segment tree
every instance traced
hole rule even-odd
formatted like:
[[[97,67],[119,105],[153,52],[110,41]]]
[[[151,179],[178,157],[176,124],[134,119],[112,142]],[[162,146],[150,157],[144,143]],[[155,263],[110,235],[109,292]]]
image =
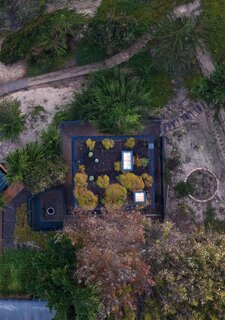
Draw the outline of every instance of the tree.
[[[0,103],[0,139],[12,139],[16,137],[24,130],[25,126],[25,117],[21,112],[20,106],[20,102],[17,100],[9,99],[11,100],[2,100]]]
[[[142,294],[148,288],[154,284],[149,273],[149,268],[144,261],[145,235],[144,224],[147,223],[146,218],[138,212],[106,212],[96,217],[87,213],[80,212],[76,214],[72,223],[65,228],[65,232],[74,244],[82,244],[81,250],[77,253],[78,265],[76,275],[80,281],[85,281],[85,285],[97,285],[101,293],[105,314],[111,313],[116,314],[116,319],[123,319],[124,313],[127,307],[135,311],[137,295]]]
[[[142,87],[142,81],[137,78],[131,78],[128,74],[123,72],[118,69],[107,71],[99,72],[92,75],[87,89],[74,97],[71,106],[71,112],[74,119],[86,120],[94,123],[101,132],[119,134],[128,134],[134,132],[138,132],[143,128],[142,123],[142,119],[147,113],[148,109],[150,109],[151,101],[150,91],[147,91],[143,85]]]
[[[49,241],[46,249],[38,251],[32,260],[32,264],[30,272],[30,277],[32,274],[32,281],[30,281],[29,292],[36,298],[47,300],[49,308],[56,310],[55,320],[96,320],[96,318],[101,306],[98,293],[94,286],[85,287],[82,283],[78,283],[77,279],[74,276],[74,271],[76,267],[76,248],[72,245],[70,240],[64,237],[59,236]]]
[[[160,319],[189,320],[224,319],[225,304],[224,300],[225,278],[225,264],[224,255],[225,235],[216,233],[205,232],[204,230],[196,230],[189,234],[182,233],[169,222],[162,224],[153,224],[147,234],[148,260],[151,267],[153,278],[155,282],[155,286],[146,301],[145,315],[145,319]]]
[[[221,109],[225,109],[225,89],[224,91],[225,83],[225,64],[220,65],[222,66],[217,66],[216,70],[214,72],[209,78],[207,77],[201,78],[198,83],[197,83],[193,89],[193,92],[195,96],[199,98],[204,100],[214,108],[215,112],[215,116],[218,118],[219,113]]]

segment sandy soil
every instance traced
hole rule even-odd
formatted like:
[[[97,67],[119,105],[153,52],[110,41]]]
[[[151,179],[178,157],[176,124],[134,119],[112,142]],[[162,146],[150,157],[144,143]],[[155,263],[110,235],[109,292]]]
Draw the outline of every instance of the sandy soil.
[[[61,85],[35,88],[14,93],[8,96],[9,98],[18,99],[21,103],[21,107],[22,111],[26,116],[26,129],[18,138],[13,141],[6,141],[0,143],[0,162],[4,162],[4,158],[10,151],[14,150],[23,146],[28,142],[36,140],[40,132],[50,124],[54,115],[62,106],[67,104],[71,99],[74,93],[80,92],[82,88],[85,83],[85,78],[81,77],[75,81],[71,81],[69,85],[65,87]],[[35,108],[35,106],[40,106],[44,107],[45,111],[41,113],[36,117],[32,116],[32,112]]]
[[[101,3],[101,0],[73,0],[69,1],[65,1],[65,4],[57,4],[57,0],[55,4],[48,5],[47,11],[50,12],[51,12],[64,7],[68,7],[72,9],[75,9],[78,13],[82,13],[93,17],[96,13],[97,9]]]
[[[172,173],[168,196],[168,214],[182,226],[185,219],[187,224],[191,223],[192,217],[197,222],[201,222],[204,220],[205,212],[209,206],[213,207],[217,209],[217,216],[221,219],[225,219],[225,196],[224,192],[225,188],[225,176],[223,164],[220,162],[214,138],[209,128],[205,115],[202,115],[198,122],[193,122],[174,132],[167,134],[166,141],[166,155],[168,159],[176,157],[180,157],[180,164]],[[174,190],[174,186],[180,181],[185,179],[191,171],[200,167],[208,169],[215,174],[219,181],[219,187],[214,199],[206,203],[199,203],[188,197],[179,200]]]

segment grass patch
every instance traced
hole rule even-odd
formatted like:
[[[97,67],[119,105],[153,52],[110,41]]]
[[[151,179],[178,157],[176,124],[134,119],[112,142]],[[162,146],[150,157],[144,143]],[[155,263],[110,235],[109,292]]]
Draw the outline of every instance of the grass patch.
[[[134,71],[143,81],[144,86],[146,86],[147,90],[151,90],[151,106],[154,108],[160,108],[166,104],[173,93],[173,88],[171,80],[168,73],[162,69],[154,63],[150,53],[148,50],[146,50],[139,53],[129,60],[126,65],[130,68],[134,70]]]
[[[21,243],[33,242],[36,246],[43,248],[45,248],[47,244],[48,240],[55,236],[56,232],[50,231],[52,232],[42,232],[34,231],[28,226],[27,221],[27,206],[24,204],[17,210],[16,217],[15,236],[15,240]]]
[[[130,0],[103,0],[99,8],[97,13],[97,17],[102,18],[106,18],[110,16],[114,16],[121,15],[130,16],[137,19],[146,29],[151,26],[168,13],[175,6],[185,2],[184,0],[154,0],[150,1]]]
[[[220,220],[216,218],[216,212],[215,208],[211,207],[208,207],[205,214],[206,214],[206,216],[204,222],[204,223],[206,230],[215,231],[221,233],[225,233],[225,222],[224,220]]]
[[[30,280],[31,280],[29,276],[29,272],[31,265],[31,259],[34,255],[36,251],[28,249],[18,250],[11,249],[9,250],[4,250],[3,254],[0,255],[0,289],[1,295],[5,296],[10,295],[16,294],[22,295],[27,294],[27,286]]]
[[[210,28],[208,28],[207,37],[209,47],[212,55],[215,60],[216,63],[219,64],[225,61],[224,56],[225,58],[225,4],[224,0],[218,0],[214,1],[210,0],[203,0],[202,3],[204,12],[203,10],[202,20],[205,19],[205,14],[208,18],[210,22],[211,21],[214,23],[210,23]]]

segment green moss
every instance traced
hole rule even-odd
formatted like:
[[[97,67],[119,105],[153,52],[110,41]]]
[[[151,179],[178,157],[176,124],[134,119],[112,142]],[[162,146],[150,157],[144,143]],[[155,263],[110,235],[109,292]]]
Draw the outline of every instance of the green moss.
[[[27,207],[24,203],[17,211],[16,215],[16,219],[15,232],[14,237],[17,242],[22,243],[32,242],[35,245],[39,247],[44,248],[46,247],[47,241],[55,235],[55,232],[45,232],[47,233],[42,232],[34,231],[28,226],[27,221]]]

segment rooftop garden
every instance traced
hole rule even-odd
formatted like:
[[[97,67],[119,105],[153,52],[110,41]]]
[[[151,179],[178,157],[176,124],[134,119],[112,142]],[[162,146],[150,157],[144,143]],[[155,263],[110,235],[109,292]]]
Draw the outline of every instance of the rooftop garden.
[[[149,149],[149,143],[154,148],[151,137],[142,136],[144,137],[98,137],[86,140],[83,138],[74,138],[73,149],[74,181],[74,190],[75,202],[79,207],[87,209],[93,209],[102,207],[118,209],[122,207],[132,208],[137,206],[146,209],[153,205],[153,187],[154,183],[153,179],[154,171],[154,149]],[[139,200],[134,197],[142,197],[138,205]]]

